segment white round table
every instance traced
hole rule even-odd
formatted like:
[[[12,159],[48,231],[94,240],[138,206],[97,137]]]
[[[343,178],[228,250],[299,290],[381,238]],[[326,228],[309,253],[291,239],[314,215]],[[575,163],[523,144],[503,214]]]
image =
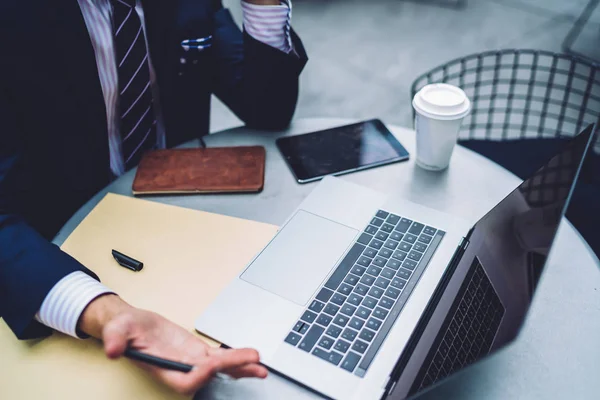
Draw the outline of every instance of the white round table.
[[[455,375],[424,394],[420,398],[500,399],[515,398],[598,398],[600,394],[600,267],[598,260],[578,233],[568,222],[563,221],[522,333],[512,345]],[[475,222],[520,183],[519,179],[498,165],[471,151],[457,146],[448,170],[441,172],[428,172],[417,167],[414,162],[415,146],[414,130],[391,126],[391,130],[412,156],[410,161],[346,175],[342,178],[389,194],[400,194],[410,200]],[[279,133],[255,131],[241,127],[211,135],[205,139],[208,147],[222,146],[261,145],[267,149],[265,188],[260,194],[171,196],[149,197],[152,201],[281,225],[317,183],[301,185],[297,183],[275,146],[275,139],[280,136],[304,133],[353,122],[345,119],[303,119],[295,121],[287,131]],[[216,399],[307,399],[319,396],[273,373],[265,380],[222,381],[217,379],[198,394],[197,398]],[[131,196],[131,188],[135,170],[131,170],[100,192],[77,212],[58,234],[53,242],[60,245],[88,213],[109,192]],[[182,147],[198,146],[198,142],[189,142]]]

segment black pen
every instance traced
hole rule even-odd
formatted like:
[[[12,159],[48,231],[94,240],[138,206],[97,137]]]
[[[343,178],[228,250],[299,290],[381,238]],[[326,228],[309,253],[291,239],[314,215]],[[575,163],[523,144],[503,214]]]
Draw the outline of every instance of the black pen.
[[[161,368],[171,370],[187,373],[191,371],[194,367],[191,365],[185,364],[170,360],[164,359],[154,356],[146,354],[130,348],[125,350],[124,356],[128,358]]]
[[[141,271],[143,267],[143,263],[116,250],[112,250],[112,254],[115,259],[121,266],[131,270],[137,272]]]

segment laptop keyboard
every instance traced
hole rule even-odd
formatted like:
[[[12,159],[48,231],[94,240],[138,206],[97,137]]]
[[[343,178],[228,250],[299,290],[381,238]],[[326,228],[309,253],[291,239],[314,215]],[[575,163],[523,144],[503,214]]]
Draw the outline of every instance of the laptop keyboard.
[[[318,290],[316,295],[286,338],[285,342],[358,376],[363,377],[446,232],[412,220],[380,210],[376,214],[324,285]]]
[[[411,395],[419,391],[488,354],[503,317],[505,309],[492,285],[479,260],[475,258],[442,326],[411,389]]]

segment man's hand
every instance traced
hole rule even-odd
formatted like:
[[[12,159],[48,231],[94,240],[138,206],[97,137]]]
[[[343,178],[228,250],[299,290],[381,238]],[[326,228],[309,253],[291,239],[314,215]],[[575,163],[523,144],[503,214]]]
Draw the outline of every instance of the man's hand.
[[[128,346],[144,353],[196,366],[190,373],[184,373],[167,370],[140,363],[138,365],[148,371],[159,380],[166,384],[176,391],[183,394],[192,394],[205,384],[219,371],[234,378],[251,377],[265,378],[267,374],[266,368],[258,364],[260,355],[252,349],[230,350],[212,348],[195,336],[181,327],[154,313],[131,307],[116,295],[106,295],[98,298],[88,305],[79,321],[79,329],[90,335],[103,340],[105,352],[109,358],[114,359],[121,357]]]
[[[281,1],[279,0],[241,0],[248,3],[258,5],[281,5]]]

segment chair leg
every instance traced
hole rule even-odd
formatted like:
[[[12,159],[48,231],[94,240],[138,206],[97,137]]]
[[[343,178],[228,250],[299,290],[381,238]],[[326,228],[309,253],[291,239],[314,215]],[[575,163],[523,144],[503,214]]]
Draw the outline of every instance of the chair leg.
[[[590,0],[590,1],[585,8],[565,38],[562,44],[562,48],[564,52],[570,54],[590,59],[590,57],[572,50],[572,46],[575,41],[579,36],[585,25],[587,23],[596,7],[600,4],[600,0]]]

